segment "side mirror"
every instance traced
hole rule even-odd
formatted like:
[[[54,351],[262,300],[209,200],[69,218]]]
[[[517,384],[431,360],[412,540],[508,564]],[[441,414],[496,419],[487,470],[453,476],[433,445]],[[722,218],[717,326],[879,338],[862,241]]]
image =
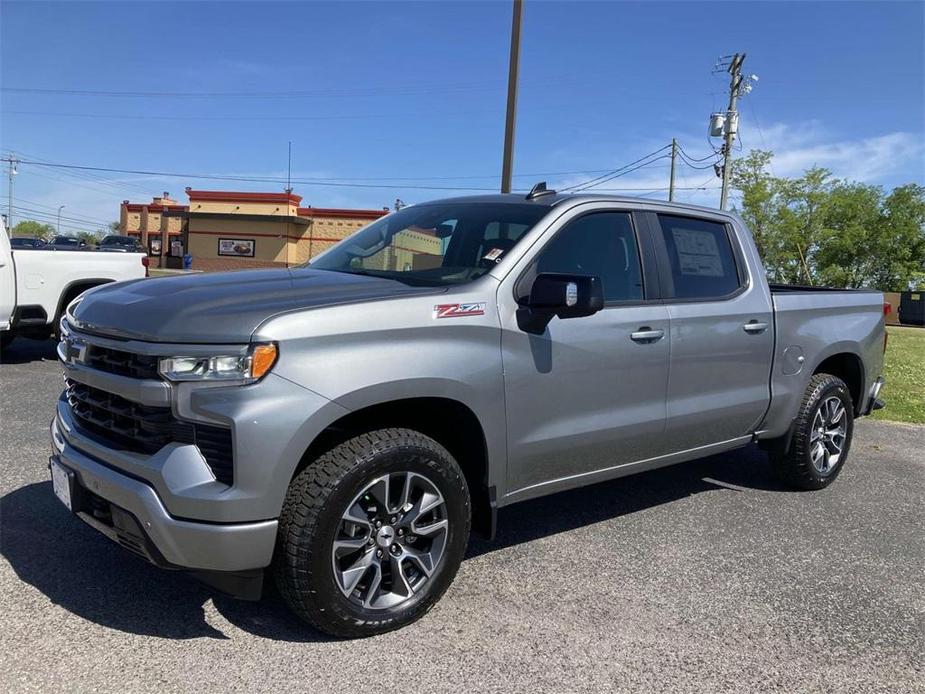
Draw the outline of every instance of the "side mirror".
[[[603,287],[600,278],[596,276],[552,273],[541,273],[534,279],[528,298],[517,311],[517,319],[520,329],[533,334],[542,334],[553,317],[564,319],[589,316],[601,310],[604,305]]]

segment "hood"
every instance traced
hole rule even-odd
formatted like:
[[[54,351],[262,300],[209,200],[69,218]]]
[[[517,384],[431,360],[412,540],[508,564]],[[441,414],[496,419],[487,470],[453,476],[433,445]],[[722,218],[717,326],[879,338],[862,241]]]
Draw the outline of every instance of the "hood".
[[[102,286],[87,293],[74,310],[78,329],[106,336],[156,342],[191,343],[245,343],[260,324],[276,314],[340,304],[442,292],[442,288],[408,286],[393,280],[305,268],[293,268],[198,274],[137,280]]]

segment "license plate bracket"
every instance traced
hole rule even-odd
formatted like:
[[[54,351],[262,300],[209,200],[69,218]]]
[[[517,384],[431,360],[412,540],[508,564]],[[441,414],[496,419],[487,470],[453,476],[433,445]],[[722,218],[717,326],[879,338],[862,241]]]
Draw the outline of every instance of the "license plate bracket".
[[[73,472],[62,465],[56,460],[53,457],[50,461],[50,467],[53,490],[55,495],[69,511],[73,511],[73,493],[75,476]]]

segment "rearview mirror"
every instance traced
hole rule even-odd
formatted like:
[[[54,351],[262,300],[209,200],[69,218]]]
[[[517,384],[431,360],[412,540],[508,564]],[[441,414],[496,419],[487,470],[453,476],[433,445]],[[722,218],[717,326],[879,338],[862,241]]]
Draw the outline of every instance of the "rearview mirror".
[[[563,319],[583,317],[592,315],[603,308],[604,302],[602,282],[597,276],[550,273],[541,273],[534,279],[529,296],[517,311],[517,319],[520,329],[533,334],[542,334],[554,316]]]

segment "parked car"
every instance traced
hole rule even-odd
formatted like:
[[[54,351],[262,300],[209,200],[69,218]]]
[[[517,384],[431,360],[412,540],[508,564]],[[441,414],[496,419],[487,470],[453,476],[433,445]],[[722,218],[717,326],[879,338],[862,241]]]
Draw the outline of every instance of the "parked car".
[[[144,248],[136,237],[117,235],[110,235],[103,238],[98,245],[98,250],[103,251],[145,253]]]
[[[59,235],[54,237],[49,245],[52,248],[56,250],[86,250],[88,247],[84,240],[69,236],[63,235]]]
[[[50,336],[69,302],[82,292],[105,283],[142,277],[146,275],[147,257],[135,254],[117,257],[93,253],[82,254],[78,257],[72,254],[55,252],[47,246],[38,248],[14,246],[0,223],[0,348],[4,348],[17,336],[45,339]]]
[[[69,305],[58,350],[67,382],[51,426],[53,490],[67,507],[99,531],[160,567],[187,570],[229,594],[257,599],[268,566],[290,608],[318,629],[339,636],[366,636],[406,625],[427,613],[451,583],[465,553],[471,527],[492,537],[498,509],[519,501],[747,446],[756,441],[768,450],[779,478],[799,489],[822,489],[833,482],[845,466],[857,418],[880,406],[885,339],[882,293],[769,286],[753,239],[737,215],[699,207],[609,196],[562,195],[539,188],[529,195],[493,195],[445,200],[403,208],[359,231],[302,267],[162,278],[95,288]]]
[[[28,249],[43,248],[47,246],[47,242],[40,238],[30,237],[12,237],[10,240],[10,247],[16,249]]]

